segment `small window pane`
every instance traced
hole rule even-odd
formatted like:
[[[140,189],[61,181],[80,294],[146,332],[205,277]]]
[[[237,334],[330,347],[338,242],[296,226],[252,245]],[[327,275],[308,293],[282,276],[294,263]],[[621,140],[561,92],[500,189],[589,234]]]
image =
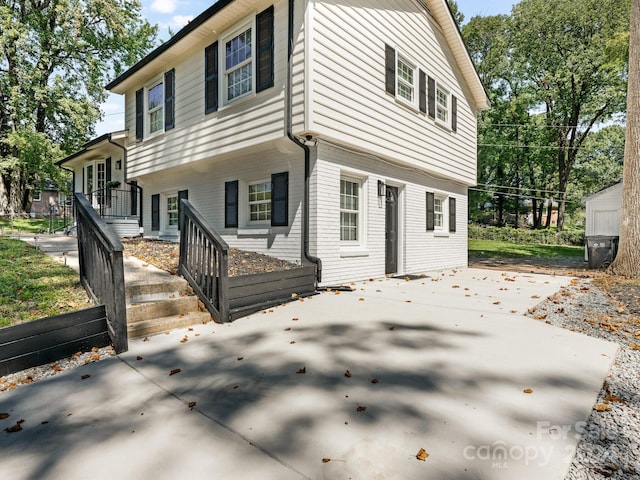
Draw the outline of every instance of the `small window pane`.
[[[448,98],[449,96],[447,92],[439,88],[438,88],[436,92],[437,112],[437,118],[441,121],[447,123],[448,121]]]
[[[163,99],[162,87],[162,83],[161,83],[153,87],[148,90],[148,110],[152,110],[162,105]]]
[[[263,182],[261,183],[250,184],[248,189],[249,211],[249,218],[250,222],[267,221],[271,220],[271,182]]]
[[[434,198],[434,226],[437,228],[443,228],[443,198]]]
[[[414,85],[415,69],[406,62],[399,58],[397,62],[397,91],[399,96],[411,102],[414,102]]]
[[[178,196],[171,196],[167,198],[167,225],[170,227],[177,227],[179,222],[178,213]]]
[[[343,241],[358,241],[359,193],[359,183],[345,180],[341,180],[340,187],[340,239]]]

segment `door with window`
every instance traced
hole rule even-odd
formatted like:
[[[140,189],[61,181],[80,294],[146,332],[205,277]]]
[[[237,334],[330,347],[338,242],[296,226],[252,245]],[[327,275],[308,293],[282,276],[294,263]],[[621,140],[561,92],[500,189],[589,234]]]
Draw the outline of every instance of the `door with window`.
[[[398,269],[398,188],[386,185],[386,190],[385,233],[385,273],[390,274],[397,273]]]

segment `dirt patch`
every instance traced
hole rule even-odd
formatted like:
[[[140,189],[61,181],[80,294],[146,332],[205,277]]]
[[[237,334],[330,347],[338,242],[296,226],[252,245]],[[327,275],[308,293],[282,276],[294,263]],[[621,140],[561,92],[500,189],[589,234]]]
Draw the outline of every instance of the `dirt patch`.
[[[125,255],[135,257],[170,273],[174,275],[177,274],[179,259],[179,244],[172,242],[147,239],[124,239],[123,242]],[[247,251],[231,248],[229,252],[229,276],[233,277],[252,274],[294,269],[300,267],[297,264],[254,252]]]
[[[561,275],[571,275],[583,277],[589,277],[593,275],[593,271],[588,270],[588,263],[584,261],[581,257],[567,257],[545,258],[538,257],[524,258],[511,258],[507,257],[499,258],[484,258],[469,256],[469,267],[476,268],[482,268],[496,270],[505,270],[528,273],[554,274]]]

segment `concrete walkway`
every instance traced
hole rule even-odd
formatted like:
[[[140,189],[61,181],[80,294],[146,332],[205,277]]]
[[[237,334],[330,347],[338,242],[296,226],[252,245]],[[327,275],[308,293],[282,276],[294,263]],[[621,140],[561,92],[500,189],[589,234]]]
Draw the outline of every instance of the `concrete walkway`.
[[[22,431],[15,433],[0,432],[0,478],[23,479],[297,479],[457,479],[564,479],[578,439],[616,353],[616,345],[551,326],[524,316],[525,311],[569,282],[570,278],[469,269],[431,273],[427,279],[411,281],[384,279],[356,283],[354,293],[328,292],[222,325],[211,323],[131,342],[128,353],[0,394],[0,411],[12,415],[0,423],[2,430],[23,418]],[[424,462],[415,458],[421,448],[429,454]]]

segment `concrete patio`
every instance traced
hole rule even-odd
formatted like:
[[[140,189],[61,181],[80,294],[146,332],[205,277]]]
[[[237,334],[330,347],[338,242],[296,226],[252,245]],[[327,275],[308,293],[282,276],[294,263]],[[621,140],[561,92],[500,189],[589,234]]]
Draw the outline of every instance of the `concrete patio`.
[[[0,394],[0,411],[12,415],[0,423],[3,430],[23,418],[22,432],[0,434],[0,477],[16,479],[98,478],[283,479],[564,479],[581,431],[616,353],[616,345],[551,326],[523,315],[528,309],[570,282],[568,277],[463,269],[430,273],[427,278],[410,281],[399,279],[374,279],[353,284],[354,292],[328,292],[223,325],[210,323],[130,342],[128,353]],[[422,448],[429,454],[424,462],[415,457]]]

